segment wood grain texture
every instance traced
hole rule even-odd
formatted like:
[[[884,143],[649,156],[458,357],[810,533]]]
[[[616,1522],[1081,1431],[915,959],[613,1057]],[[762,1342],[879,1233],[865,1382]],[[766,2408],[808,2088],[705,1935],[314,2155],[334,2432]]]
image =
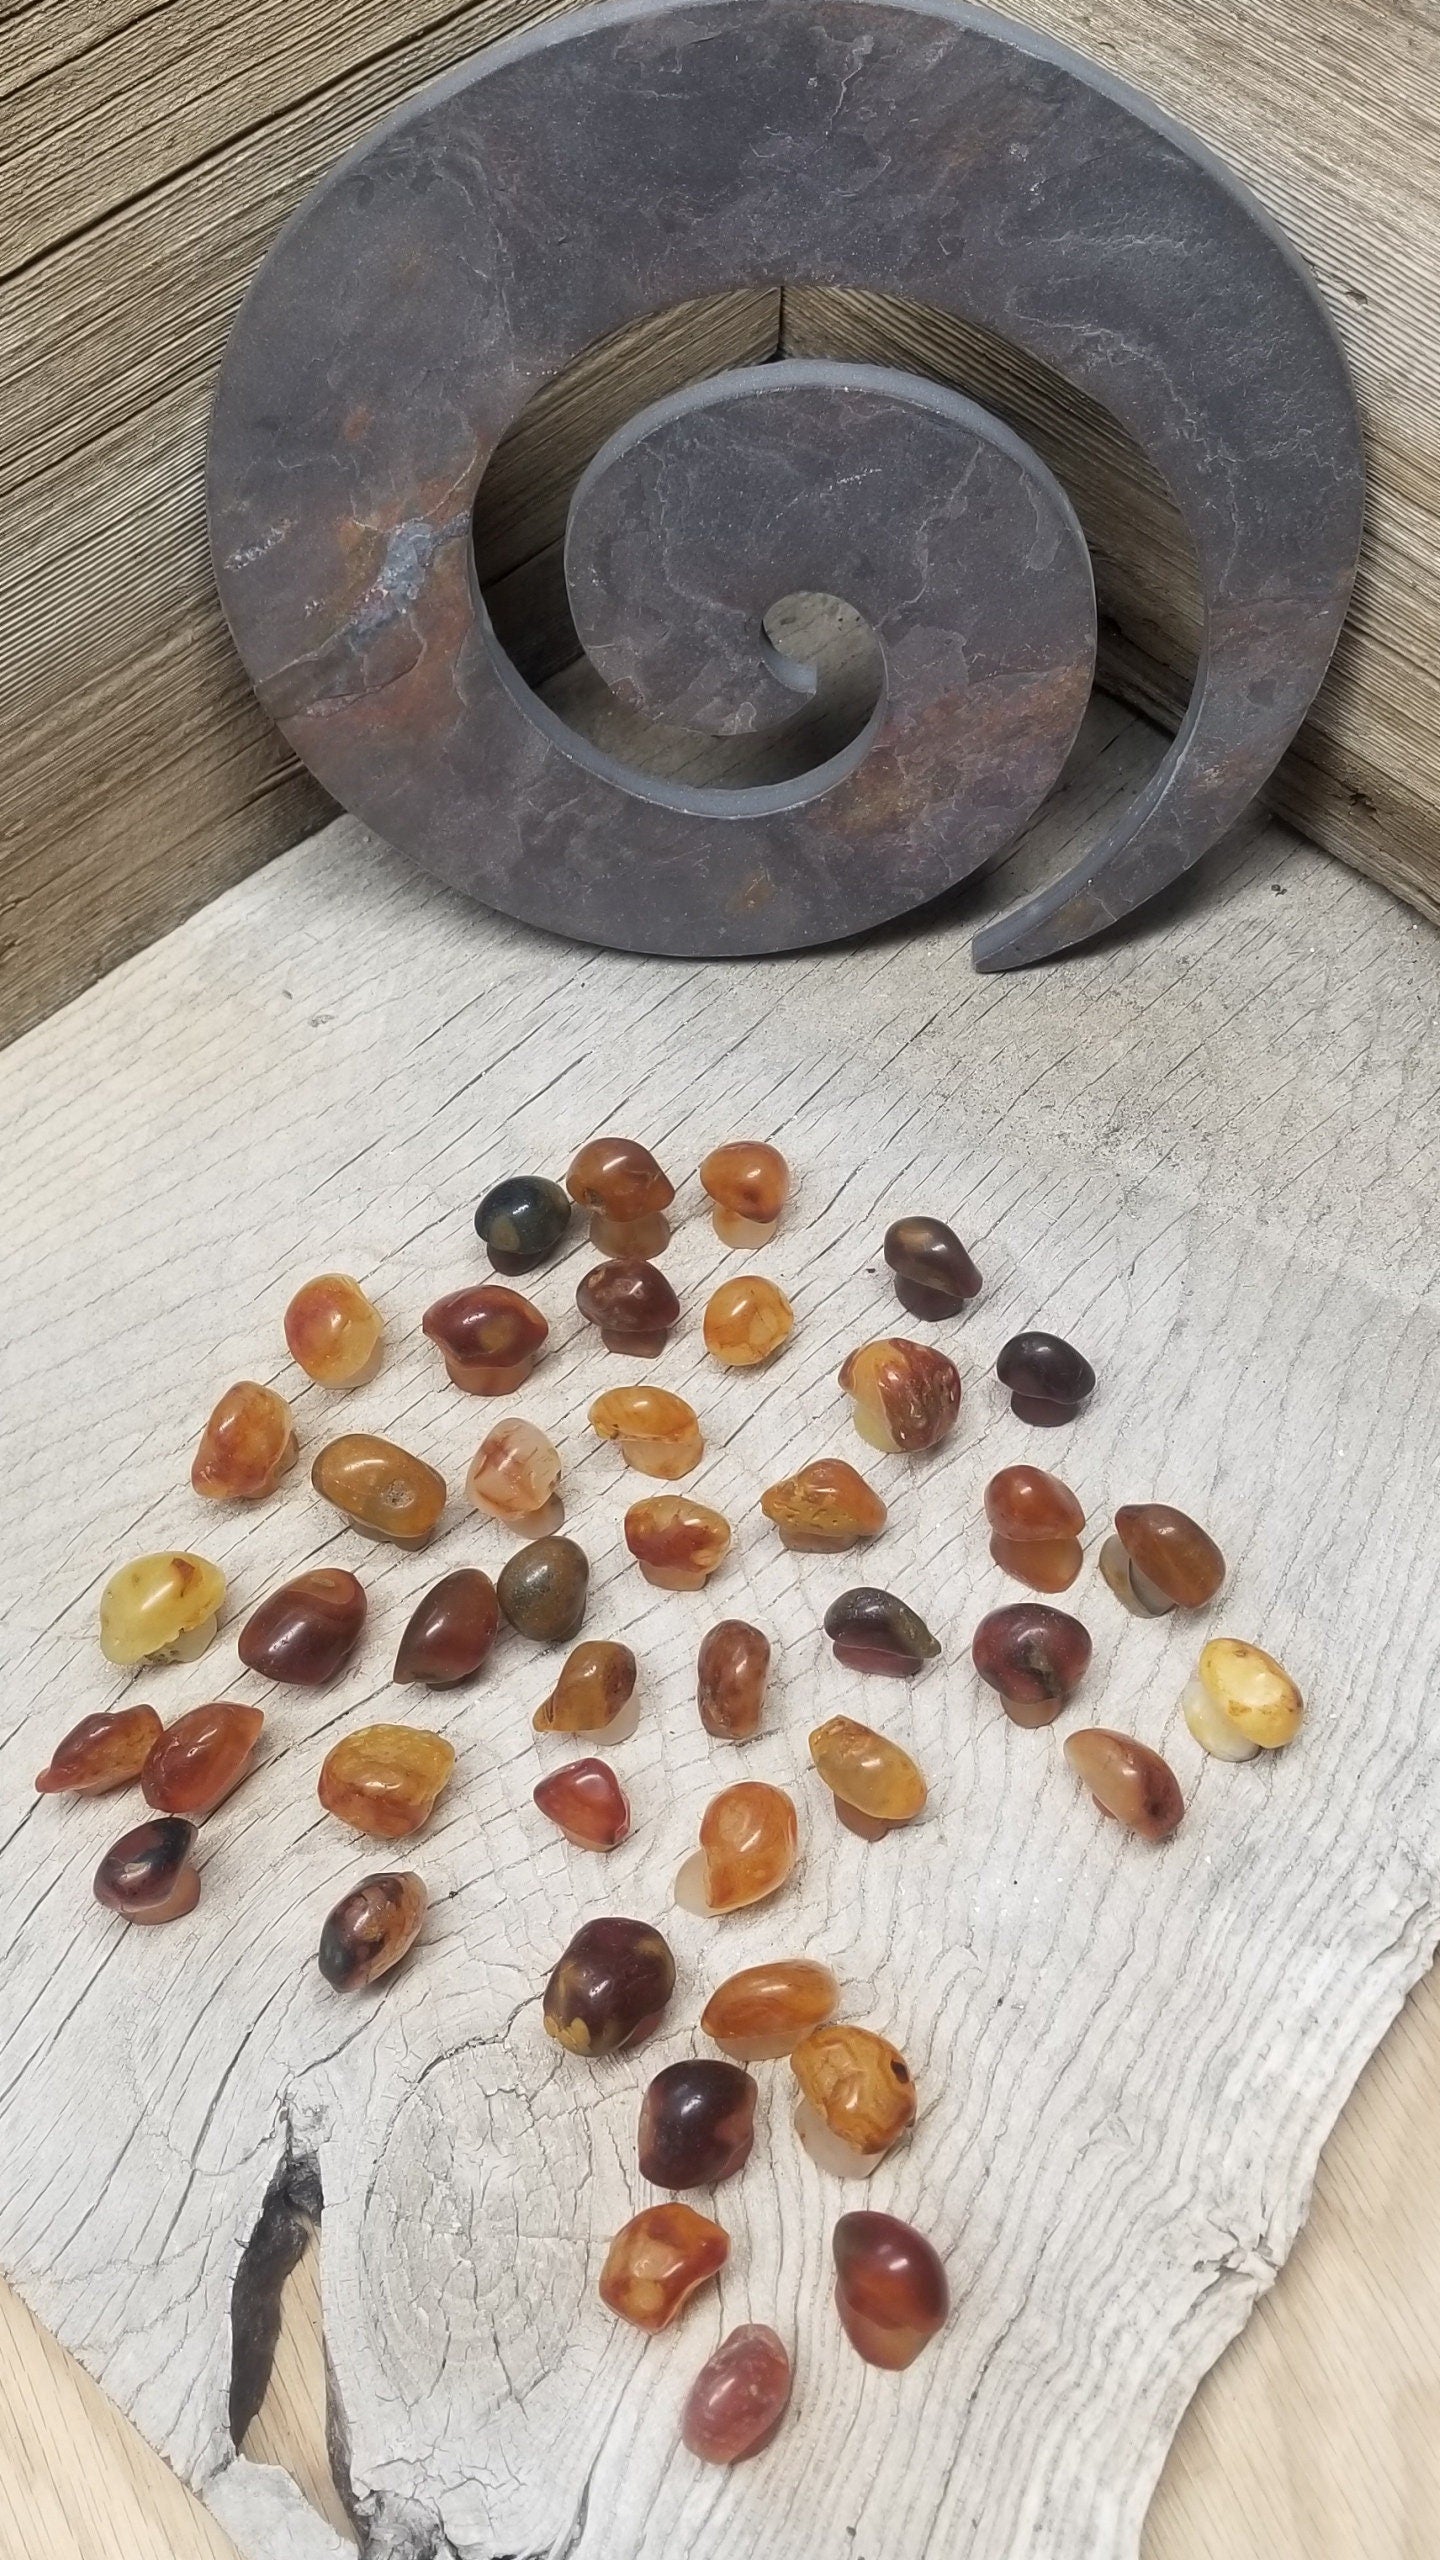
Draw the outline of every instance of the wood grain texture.
[[[326,805],[257,710],[218,621],[205,557],[199,483],[204,418],[227,327],[248,277],[285,216],[334,157],[413,89],[484,44],[555,14],[554,0],[342,0],[321,17],[281,0],[237,11],[216,0],[45,0],[10,16],[0,84],[0,478],[11,530],[0,587],[0,1037],[12,1034],[319,821]],[[1311,833],[1433,914],[1440,908],[1440,541],[1437,530],[1440,21],[1416,0],[1325,0],[1320,15],[1272,0],[1200,0],[1180,11],[1145,0],[1026,0],[1018,11],[1148,89],[1230,157],[1310,257],[1345,338],[1366,405],[1374,480],[1371,528],[1353,622],[1320,708],[1281,778],[1280,804]],[[1050,417],[1034,385],[939,324],[882,306],[825,303],[796,280],[794,343],[854,347],[988,387],[1039,431],[1090,507],[1111,621],[1107,679],[1143,707],[1172,714],[1189,641],[1185,580],[1156,494],[1105,428],[1071,408]],[[769,317],[755,312],[730,341],[672,348],[679,374],[637,363],[632,397],[774,347]],[[516,496],[545,487],[542,513],[553,522],[577,448],[539,426]]]
[[[229,2287],[274,2168],[295,2147],[320,2161],[325,2334],[376,2550],[482,2555],[563,2545],[582,2555],[884,2552],[1130,2560],[1167,2443],[1197,2378],[1272,2281],[1303,2216],[1318,2142],[1436,1939],[1439,1770],[1429,1729],[1438,1555],[1427,1487],[1436,1398],[1434,937],[1377,893],[1271,830],[1228,853],[1138,937],[1026,981],[976,981],[962,966],[976,899],[857,951],[718,970],[574,952],[456,906],[344,825],[240,888],[10,1052],[0,1090],[26,1099],[8,1255],[8,1550],[21,1597],[7,1627],[6,1892],[21,1923],[1,1991],[0,2258],[37,2312],[200,2491],[251,2560],[347,2548],[272,2467],[235,2458],[226,2431]],[[201,1511],[184,1486],[197,1420],[231,1374],[286,1377],[277,1315],[305,1268],[350,1263],[396,1320],[395,1357],[343,1420],[388,1425],[458,1476],[478,1429],[414,1332],[427,1297],[476,1268],[468,1212],[483,1182],[518,1159],[554,1163],[594,1127],[633,1122],[680,1168],[742,1123],[780,1136],[803,1173],[797,1215],[765,1258],[797,1299],[796,1343],[762,1386],[707,1375],[689,1325],[664,1362],[712,1428],[700,1489],[741,1524],[725,1600],[781,1638],[776,1721],[746,1764],[798,1789],[807,1859],[784,1904],[729,1924],[670,1922],[683,1972],[673,2031],[595,2080],[544,2044],[534,2000],[552,1952],[584,1910],[660,1910],[705,1796],[735,1768],[696,1728],[687,1696],[700,1603],[639,1590],[617,1550],[626,1483],[582,1431],[596,1356],[565,1317],[576,1255],[533,1284],[558,1333],[525,1404],[564,1440],[572,1526],[596,1555],[595,1632],[634,1630],[649,1706],[623,1761],[637,1833],[597,1881],[532,1816],[541,1662],[513,1648],[477,1692],[431,1703],[463,1748],[458,1780],[417,1852],[436,1897],[429,1942],[379,2002],[340,2009],[312,1970],[319,1915],[365,1860],[309,1795],[328,1740],[383,1701],[393,1635],[434,1572],[507,1552],[497,1529],[459,1519],[428,1558],[364,1549],[320,1514],[303,1482],[244,1519]],[[961,2297],[948,2337],[901,2385],[861,2370],[836,2341],[823,2254],[838,2192],[795,2153],[769,2071],[761,2152],[720,2203],[736,2249],[721,2299],[652,2348],[614,2332],[588,2290],[603,2239],[635,2202],[632,2113],[645,2076],[689,2042],[703,1992],[722,1970],[798,1937],[832,1952],[854,2013],[892,2026],[918,2069],[922,2123],[872,2191],[943,2240]],[[1003,1335],[1041,1315],[1086,1343],[1105,1385],[1084,1425],[1045,1446],[1091,1507],[1162,1487],[1222,1532],[1234,1565],[1225,1623],[1270,1641],[1312,1691],[1306,1740],[1259,1772],[1200,1763],[1174,1709],[1196,1629],[1121,1622],[1092,1580],[1093,1709],[1165,1743],[1194,1796],[1186,1829],[1158,1858],[1098,1829],[1055,1749],[977,1707],[963,1636],[1004,1588],[985,1558],[979,1487],[1017,1445],[984,1380]],[[116,1806],[36,1804],[29,1780],[59,1728],[121,1690],[91,1642],[94,1595],[118,1555],[173,1537],[199,1543],[230,1571],[236,1612],[309,1553],[357,1564],[375,1611],[368,1652],[331,1694],[271,1696],[267,1763],[206,1832],[206,1894],[183,1930],[128,1934],[86,1898]],[[804,1770],[803,1734],[832,1687],[815,1624],[844,1570],[778,1555],[753,1516],[757,1486],[843,1425],[837,1355],[891,1307],[865,1240],[919,1197],[950,1209],[988,1276],[958,1342],[969,1385],[964,1430],[930,1470],[876,1463],[895,1510],[883,1564],[946,1636],[947,1663],[899,1699],[843,1696],[911,1743],[935,1782],[935,1821],[872,1852],[831,1830]],[[766,2464],[702,2482],[672,2452],[677,2400],[723,2319],[772,2315],[797,2338],[796,2417]],[[1149,747],[1105,711],[1004,894],[1095,824]],[[689,1185],[669,1268],[690,1307],[722,1264]],[[1153,2553],[1239,2552],[1201,2443],[1189,2532]],[[206,1661],[156,1678],[165,1712],[238,1687],[228,1633]],[[295,1398],[307,1455],[337,1420],[310,1389]]]
[[[1422,1980],[1360,2081],[1320,2159],[1310,2216],[1276,2285],[1197,2390],[1169,2453],[1142,2533],[1142,2560],[1417,2560],[1429,2550],[1440,2494],[1434,2463],[1440,2413],[1440,2260],[1432,2128],[1440,2102],[1440,1985],[1433,1971]],[[77,2364],[0,2284],[0,2560],[234,2560],[236,2546]],[[323,2336],[317,2248],[288,2283],[272,2386],[242,2449],[257,2462],[287,2470],[338,2534],[351,2531],[329,2473],[324,2434]]]

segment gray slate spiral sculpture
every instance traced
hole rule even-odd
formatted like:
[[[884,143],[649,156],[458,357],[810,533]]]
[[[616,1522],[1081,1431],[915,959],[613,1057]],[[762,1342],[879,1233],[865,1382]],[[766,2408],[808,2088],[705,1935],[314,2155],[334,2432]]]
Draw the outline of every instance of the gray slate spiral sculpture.
[[[646,410],[601,451],[573,496],[565,565],[579,635],[614,687],[645,710],[718,732],[758,732],[792,714],[806,677],[763,638],[765,607],[797,589],[837,592],[870,618],[884,653],[881,699],[852,746],[798,780],[745,790],[688,789],[628,770],[569,730],[523,681],[495,639],[473,573],[471,507],[489,455],[537,390],[597,337],[682,299],[794,279],[911,297],[997,331],[1113,412],[1166,478],[1193,539],[1205,604],[1204,648],[1186,721],[1147,787],[1075,869],[976,940],[976,965],[1001,970],[1081,944],[1187,870],[1254,796],[1295,732],[1330,659],[1353,583],[1364,486],[1360,425],[1341,353],[1314,287],[1258,205],[1189,135],[1083,59],[988,12],[942,0],[614,0],[490,51],[409,103],[331,172],[281,234],[241,309],[220,382],[209,451],[212,546],[225,612],[262,700],[319,780],[390,842],[466,893],[541,927],[635,951],[724,957],[817,943],[890,919],[964,878],[1005,849],[1050,788],[1073,737],[1091,680],[1096,619],[1089,561],[1071,508],[1046,468],[975,405],[914,379],[864,366],[782,362],[734,374]]]

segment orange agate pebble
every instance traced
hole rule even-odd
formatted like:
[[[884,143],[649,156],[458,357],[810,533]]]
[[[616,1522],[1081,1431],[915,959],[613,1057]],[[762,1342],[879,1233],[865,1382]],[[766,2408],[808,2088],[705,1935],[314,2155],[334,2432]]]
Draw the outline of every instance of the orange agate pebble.
[[[428,1908],[428,1895],[423,1880],[412,1871],[378,1872],[365,1877],[332,1908],[323,1926],[318,1951],[319,1971],[329,1984],[339,1992],[357,1991],[384,1977],[404,1959],[421,1932]]]
[[[627,1795],[607,1763],[596,1758],[571,1760],[539,1781],[532,1792],[536,1807],[554,1822],[573,1846],[604,1852],[616,1847],[630,1834],[631,1814]]]
[[[717,1236],[728,1246],[741,1247],[766,1243],[773,1237],[791,1189],[789,1168],[780,1152],[762,1140],[732,1141],[709,1152],[700,1166],[701,1185],[713,1202],[712,1220]]]
[[[97,1795],[122,1787],[137,1778],[162,1730],[161,1717],[149,1704],[137,1704],[106,1713],[93,1713],[79,1720],[57,1743],[48,1766],[35,1777],[37,1792]]]
[[[700,1847],[682,1866],[676,1878],[675,1897],[680,1906],[699,1913],[718,1914],[747,1906],[775,1892],[792,1872],[798,1857],[798,1828],[794,1802],[781,1788],[750,1780],[724,1790],[710,1801],[700,1823]]]
[[[933,2246],[922,2234],[890,2214],[857,2210],[841,2217],[835,2227],[832,2244],[837,2272],[835,2298],[840,2320],[852,2345],[865,2362],[890,2370],[904,2370],[944,2326],[951,2306],[945,2268]]]
[[[741,1620],[725,1620],[710,1629],[700,1644],[697,1662],[697,1703],[703,1728],[717,1738],[737,1742],[750,1738],[759,1730],[771,1660],[771,1645],[764,1632]]]
[[[296,1459],[296,1444],[289,1406],[274,1389],[244,1380],[229,1388],[211,1412],[192,1463],[191,1480],[195,1492],[208,1500],[257,1500],[269,1495]]]
[[[723,1365],[739,1367],[758,1365],[770,1359],[788,1339],[794,1328],[794,1313],[789,1301],[772,1281],[757,1275],[742,1275],[720,1284],[707,1303],[702,1330],[707,1350]]]
[[[692,1471],[703,1455],[704,1445],[696,1413],[682,1398],[656,1386],[615,1387],[601,1395],[589,1408],[590,1423],[602,1439],[617,1441],[625,1462],[638,1471],[669,1481]]]
[[[607,1135],[588,1142],[573,1159],[566,1177],[566,1187],[574,1202],[591,1213],[591,1242],[606,1255],[647,1259],[665,1249],[671,1235],[665,1212],[674,1200],[674,1188],[651,1153],[636,1141]]]
[[[611,2242],[599,2280],[600,2297],[609,2309],[636,2327],[653,2333],[669,2325],[700,2286],[717,2274],[728,2256],[729,2240],[720,2226],[684,2203],[672,2201],[647,2208],[622,2227]]]
[[[356,1433],[341,1436],[319,1451],[312,1468],[312,1486],[362,1533],[412,1549],[422,1548],[433,1535],[444,1509],[447,1491],[443,1477],[427,1464],[379,1435]]]
[[[701,1589],[723,1560],[731,1544],[731,1527],[721,1514],[684,1496],[646,1497],[628,1508],[623,1526],[626,1542],[646,1581],[660,1588],[689,1591]]]
[[[465,1491],[474,1507],[530,1540],[559,1528],[565,1512],[558,1489],[562,1462],[552,1442],[536,1425],[514,1415],[499,1422],[483,1442],[467,1473]]]
[[[509,1395],[527,1380],[550,1330],[544,1316],[520,1293],[493,1282],[457,1290],[431,1304],[422,1318],[422,1331],[440,1348],[450,1380],[467,1392],[484,1396]]]
[[[916,1763],[898,1744],[845,1715],[834,1716],[810,1732],[809,1747],[815,1769],[833,1796],[840,1823],[866,1840],[875,1841],[918,1818],[927,1800],[926,1782]]]
[[[792,2378],[790,2357],[780,2337],[768,2325],[744,2324],[729,2332],[696,2376],[683,2406],[681,2432],[686,2449],[704,2462],[724,2467],[757,2454],[771,2441],[783,2418],[790,2397]]]
[[[1050,1594],[1068,1588],[1078,1576],[1083,1558],[1078,1536],[1086,1517],[1074,1493],[1059,1479],[1032,1464],[1018,1464],[1000,1470],[985,1487],[984,1508],[992,1530],[990,1553],[999,1567],[1035,1590]]]
[[[789,2060],[801,2093],[793,2120],[803,2145],[819,2165],[840,2176],[868,2176],[911,2126],[917,2113],[914,2083],[903,2055],[882,2035],[858,2026],[830,2023],[816,2027],[793,2047]]]
[[[839,1999],[839,1986],[830,1968],[809,1958],[774,1959],[739,1971],[718,1986],[701,2014],[701,2029],[731,2057],[743,2062],[781,2058],[791,2053],[802,2038],[831,2017]]]
[[[284,1328],[287,1344],[296,1363],[313,1380],[328,1387],[349,1388],[367,1382],[380,1366],[384,1320],[355,1280],[341,1273],[325,1273],[303,1284],[285,1309]]]
[[[1202,1606],[1217,1594],[1226,1576],[1225,1558],[1216,1544],[1192,1518],[1167,1504],[1122,1505],[1115,1514],[1115,1533],[1104,1542],[1099,1559],[1101,1571],[1110,1588],[1132,1614],[1151,1617]]]
[[[944,1353],[902,1337],[890,1337],[863,1344],[848,1355],[839,1373],[839,1384],[851,1399],[853,1420],[859,1435],[871,1445],[890,1454],[919,1452],[935,1446],[948,1434],[960,1410],[962,1391],[959,1371]]]
[[[1091,1729],[1070,1735],[1064,1745],[1065,1756],[1102,1811],[1147,1840],[1157,1842],[1168,1838],[1179,1825],[1186,1807],[1176,1775],[1161,1756],[1131,1736],[1106,1729]]]
[[[672,1288],[658,1268],[644,1259],[632,1257],[602,1261],[583,1276],[576,1290],[576,1303],[581,1315],[598,1329],[607,1351],[639,1358],[654,1358],[664,1350],[670,1329],[680,1320],[680,1305]]]
[[[783,1545],[797,1552],[838,1553],[879,1534],[888,1517],[886,1505],[854,1468],[842,1459],[824,1458],[809,1463],[791,1477],[778,1482],[761,1495],[761,1511],[777,1528]]]
[[[418,1830],[428,1819],[453,1769],[456,1755],[450,1743],[433,1732],[410,1726],[382,1724],[361,1729],[342,1738],[325,1757],[318,1784],[319,1799],[324,1808],[358,1831],[374,1837],[397,1838]]]
[[[197,1829],[193,1822],[169,1815],[145,1822],[118,1838],[102,1860],[92,1884],[96,1900],[137,1925],[159,1925],[188,1914],[199,1900],[200,1878],[192,1854]]]
[[[555,1687],[531,1719],[535,1732],[607,1732],[612,1740],[622,1739],[634,1727],[633,1703],[637,1677],[636,1659],[629,1647],[613,1641],[599,1640],[581,1643],[566,1657]]]
[[[264,1712],[250,1705],[214,1701],[190,1711],[165,1728],[148,1755],[141,1777],[142,1794],[158,1812],[183,1816],[195,1822],[204,1820],[245,1776],[265,1723]]]

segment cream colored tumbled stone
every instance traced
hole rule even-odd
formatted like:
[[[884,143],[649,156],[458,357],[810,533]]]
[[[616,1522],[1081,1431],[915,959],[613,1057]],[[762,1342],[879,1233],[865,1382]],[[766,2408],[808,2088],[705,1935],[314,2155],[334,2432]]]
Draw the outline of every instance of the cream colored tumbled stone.
[[[1241,1639],[1214,1638],[1202,1648],[1196,1672],[1183,1695],[1182,1706],[1188,1727],[1201,1746],[1216,1757],[1239,1760],[1254,1756],[1260,1749],[1280,1749],[1293,1740],[1303,1720],[1303,1702],[1299,1688],[1280,1663],[1262,1649]]]

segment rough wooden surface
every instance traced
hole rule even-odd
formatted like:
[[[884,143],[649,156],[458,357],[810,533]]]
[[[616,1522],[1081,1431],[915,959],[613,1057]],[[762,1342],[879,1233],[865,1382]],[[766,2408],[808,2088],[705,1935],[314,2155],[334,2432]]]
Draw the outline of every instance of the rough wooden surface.
[[[555,12],[550,0],[340,0],[322,15],[276,0],[238,11],[219,0],[39,0],[10,14],[0,86],[0,478],[10,535],[0,581],[0,1034],[18,1030],[317,822],[323,803],[256,710],[218,622],[204,551],[199,485],[203,422],[225,332],[247,278],[284,216],[333,157],[411,90],[483,44]],[[1284,780],[1285,806],[1318,836],[1434,914],[1440,894],[1440,541],[1437,532],[1440,19],[1413,0],[1326,0],[1318,13],[1288,0],[1024,0],[1017,11],[1146,87],[1231,157],[1314,263],[1354,362],[1369,422],[1374,483],[1371,532],[1353,626],[1321,708]],[[1143,706],[1171,706],[1187,641],[1186,579],[1149,486],[1136,487],[1108,432],[1069,412],[1041,417],[1062,471],[1087,499],[1112,616],[1109,676]],[[1036,414],[1035,389],[939,324],[876,306],[843,312],[801,296],[795,338],[897,351]],[[774,317],[752,313],[730,342],[688,350],[680,373],[769,351]],[[674,378],[639,370],[636,395]]]
[[[936,2554],[963,2537],[973,2560],[1128,2560],[1173,2427],[1199,2376],[1271,2282],[1303,2215],[1318,2142],[1436,1940],[1439,1770],[1429,1726],[1440,1558],[1427,1486],[1436,1419],[1434,937],[1377,893],[1273,831],[1215,862],[1139,937],[1025,982],[975,981],[962,964],[976,901],[858,951],[724,971],[576,953],[459,909],[344,826],[234,892],[11,1052],[0,1087],[26,1102],[8,1235],[7,1546],[19,1599],[6,1628],[5,1894],[20,1923],[1,1989],[0,2258],[35,2310],[197,2488],[253,2560],[345,2548],[272,2467],[234,2458],[226,2427],[229,2289],[273,2171],[295,2150],[320,2162],[325,2332],[375,2553],[573,2551],[593,2560],[667,2552]],[[702,1489],[743,1524],[724,1605],[764,1617],[783,1644],[776,1721],[753,1766],[798,1788],[808,1856],[783,1905],[731,1924],[671,1923],[683,1973],[673,2032],[599,2082],[557,2067],[534,2014],[547,1960],[584,1909],[658,1910],[719,1766],[687,1703],[698,1603],[639,1591],[615,1551],[625,1484],[582,1432],[594,1356],[566,1323],[524,1403],[565,1439],[573,1525],[597,1555],[594,1631],[634,1626],[650,1707],[624,1757],[637,1834],[599,1880],[537,1829],[529,1714],[545,1665],[512,1647],[493,1679],[432,1709],[463,1745],[458,1781],[417,1853],[437,1898],[422,1957],[377,2003],[339,2010],[312,1971],[318,1917],[365,1856],[312,1806],[313,1771],[333,1735],[383,1701],[391,1641],[416,1590],[462,1557],[498,1563],[506,1542],[461,1518],[426,1558],[364,1549],[320,1514],[303,1482],[243,1519],[201,1511],[184,1484],[197,1419],[229,1375],[287,1376],[275,1324],[298,1271],[347,1262],[372,1281],[402,1333],[392,1364],[343,1418],[391,1425],[458,1476],[478,1429],[414,1334],[425,1298],[476,1267],[467,1213],[487,1177],[611,1123],[636,1122],[681,1166],[742,1121],[787,1139],[805,1177],[796,1217],[766,1259],[795,1290],[801,1330],[764,1391],[708,1375],[687,1327],[663,1364],[713,1425]],[[921,2076],[923,2120],[873,2196],[926,2222],[951,2252],[960,2304],[947,2339],[901,2384],[862,2371],[835,2339],[822,2244],[844,2196],[800,2161],[770,2091],[758,2161],[719,2201],[737,2245],[721,2301],[648,2350],[604,2321],[587,2289],[603,2239],[637,2200],[629,2143],[642,2079],[690,2040],[703,1989],[737,1961],[798,1938],[832,1950],[858,2013],[895,2025]],[[1197,1631],[1122,1621],[1091,1576],[1081,1603],[1098,1636],[1093,1709],[1166,1743],[1194,1796],[1187,1827],[1159,1857],[1100,1830],[1067,1780],[1052,1736],[1020,1736],[977,1703],[962,1639],[1003,1588],[985,1559],[979,1487],[1018,1442],[983,1377],[1003,1334],[1040,1315],[1085,1340],[1105,1383],[1083,1427],[1045,1443],[1090,1505],[1162,1488],[1220,1529],[1234,1562],[1223,1622],[1271,1641],[1313,1694],[1306,1740],[1273,1768],[1202,1765],[1174,1711]],[[312,1552],[359,1566],[375,1617],[362,1664],[318,1699],[271,1692],[267,1764],[207,1830],[205,1897],[183,1929],[129,1934],[87,1899],[116,1806],[35,1803],[29,1780],[56,1731],[120,1689],[91,1642],[94,1596],[117,1555],[176,1537],[225,1562],[237,1610]],[[990,1281],[958,1344],[971,1387],[958,1443],[929,1471],[878,1462],[896,1508],[883,1563],[947,1636],[947,1664],[897,1701],[844,1698],[911,1740],[935,1782],[935,1820],[876,1853],[829,1830],[804,1769],[803,1733],[835,1684],[814,1635],[817,1605],[848,1576],[779,1558],[753,1519],[754,1487],[844,1426],[832,1375],[842,1344],[890,1317],[863,1243],[920,1193],[956,1216]],[[721,2320],[772,2315],[797,2338],[796,2415],[768,2462],[718,2483],[673,2458],[675,2405]],[[1152,2555],[1244,2552],[1208,2420],[1152,2531]],[[1048,863],[1136,776],[1137,732],[1102,709],[1071,783],[1018,867]],[[208,1660],[154,1682],[166,1713],[213,1693],[260,1694],[223,1637]],[[690,1191],[670,1266],[691,1305],[720,1261]],[[1296,2483],[1297,2551],[1350,2555]],[[296,1407],[307,1454],[337,1421],[311,1389]],[[534,1290],[561,1320],[574,1257]]]

